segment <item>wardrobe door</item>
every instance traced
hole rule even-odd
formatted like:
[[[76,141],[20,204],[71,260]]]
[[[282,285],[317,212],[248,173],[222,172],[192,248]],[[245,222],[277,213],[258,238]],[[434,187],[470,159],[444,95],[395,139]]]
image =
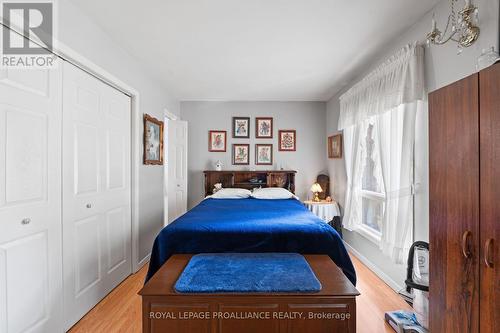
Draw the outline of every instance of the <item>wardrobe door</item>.
[[[500,233],[500,208],[499,204],[500,192],[500,65],[498,64],[480,72],[480,106],[480,119],[481,193],[481,207],[480,266],[481,278],[480,309],[481,317],[480,324],[481,332],[500,332],[500,304],[496,302],[500,297],[500,253],[499,249]]]
[[[429,98],[430,206],[430,271],[429,316],[431,332],[477,332],[479,328],[478,316],[479,292],[479,269],[478,264],[479,250],[479,132],[478,75],[476,74],[430,94]]]
[[[131,117],[130,98],[69,63],[65,62],[63,68],[63,258],[65,310],[64,311],[65,327],[69,328],[124,279],[131,273],[131,188],[130,121]]]
[[[61,63],[52,69],[14,69],[0,68],[0,333],[21,332],[62,332],[61,215],[61,79]]]

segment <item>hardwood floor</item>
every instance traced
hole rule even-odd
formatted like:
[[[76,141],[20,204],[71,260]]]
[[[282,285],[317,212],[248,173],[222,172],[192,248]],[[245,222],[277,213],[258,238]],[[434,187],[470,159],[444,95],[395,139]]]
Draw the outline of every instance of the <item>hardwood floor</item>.
[[[95,333],[104,332],[108,333],[121,332],[141,332],[141,300],[137,293],[143,284],[147,269],[146,265],[137,273],[131,276],[124,281],[74,326],[69,332],[74,333]],[[408,305],[388,286],[354,256],[351,255],[357,274],[358,281],[357,288],[361,294],[357,299],[357,332],[377,333],[394,332],[384,321],[384,313],[389,310],[410,309]]]
[[[357,288],[361,295],[357,297],[357,333],[381,333],[390,332],[394,333],[394,331],[389,325],[385,323],[384,316],[385,312],[396,310],[411,310],[411,307],[396,293],[376,275],[353,255],[351,253],[351,258],[355,267],[357,275]]]

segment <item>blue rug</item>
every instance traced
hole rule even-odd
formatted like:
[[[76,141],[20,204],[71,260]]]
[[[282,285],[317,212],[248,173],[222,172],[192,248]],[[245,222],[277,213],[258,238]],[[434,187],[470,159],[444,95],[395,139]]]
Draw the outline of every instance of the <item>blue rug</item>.
[[[283,292],[317,292],[321,290],[321,284],[303,256],[295,253],[219,253],[217,254],[200,254],[193,256],[176,283],[175,290],[181,293],[212,293]]]

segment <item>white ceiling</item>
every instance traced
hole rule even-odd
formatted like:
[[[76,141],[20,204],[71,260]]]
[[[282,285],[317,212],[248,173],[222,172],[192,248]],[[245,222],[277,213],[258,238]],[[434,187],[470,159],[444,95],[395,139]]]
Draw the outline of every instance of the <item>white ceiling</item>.
[[[72,0],[85,11],[108,33],[131,54],[145,63],[148,69],[161,80],[172,95],[180,100],[234,100],[325,101],[356,76],[356,69],[362,68],[385,45],[413,24],[436,4],[437,0],[211,0]]]

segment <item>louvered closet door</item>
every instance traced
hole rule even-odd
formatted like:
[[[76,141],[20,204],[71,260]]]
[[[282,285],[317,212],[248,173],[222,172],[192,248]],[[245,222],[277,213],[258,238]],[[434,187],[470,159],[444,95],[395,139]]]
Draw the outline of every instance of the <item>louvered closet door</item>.
[[[500,65],[495,65],[480,73],[480,129],[481,183],[481,210],[480,269],[481,274],[480,297],[480,311],[481,315],[480,325],[481,333],[500,332],[500,206],[499,202],[500,198],[500,71]]]
[[[68,329],[124,279],[131,273],[131,249],[130,130],[131,109],[130,98],[70,64],[64,62],[63,114],[63,236],[65,308],[65,325]]]
[[[476,74],[429,94],[429,141],[430,163],[429,168],[430,200],[430,274],[429,309],[430,331],[438,333],[443,332],[477,332],[479,328],[479,182],[479,106],[478,75]]]
[[[0,69],[0,332],[62,332],[61,217],[61,167],[61,63],[58,68],[49,70],[27,69]]]

